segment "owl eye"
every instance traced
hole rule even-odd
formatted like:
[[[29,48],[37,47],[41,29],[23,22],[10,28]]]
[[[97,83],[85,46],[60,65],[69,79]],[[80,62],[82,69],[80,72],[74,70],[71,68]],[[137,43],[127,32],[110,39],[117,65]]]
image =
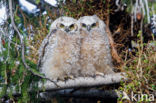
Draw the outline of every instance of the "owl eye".
[[[87,24],[82,23],[82,27],[84,27],[85,29],[86,25]]]
[[[73,24],[69,26],[70,30],[73,30],[74,28],[74,24]]]
[[[64,25],[62,24],[60,24],[60,28],[64,28]]]
[[[90,26],[93,28],[96,27],[96,23],[94,23]]]

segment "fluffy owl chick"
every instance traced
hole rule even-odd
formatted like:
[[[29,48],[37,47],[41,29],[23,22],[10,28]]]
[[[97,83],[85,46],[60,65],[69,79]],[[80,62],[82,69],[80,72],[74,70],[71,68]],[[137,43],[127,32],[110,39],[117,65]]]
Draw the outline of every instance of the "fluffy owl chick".
[[[50,32],[47,36],[43,41],[39,50],[39,66],[41,73],[44,73],[46,77],[51,79],[52,80],[56,80],[60,79],[63,80],[67,77],[76,76],[78,76],[78,72],[80,68],[80,66],[78,62],[80,54],[80,42],[79,27],[77,24],[77,20],[74,19],[70,17],[61,17],[57,19],[52,23]]]
[[[82,37],[81,49],[80,54],[80,61],[82,68],[81,67],[81,72],[82,76],[93,76],[98,74],[101,75],[107,74],[114,73],[113,69],[112,60],[110,49],[110,46],[108,37],[105,31],[105,25],[103,21],[99,19],[96,15],[92,16],[86,16],[82,17],[78,20],[80,27],[81,25],[80,34]]]

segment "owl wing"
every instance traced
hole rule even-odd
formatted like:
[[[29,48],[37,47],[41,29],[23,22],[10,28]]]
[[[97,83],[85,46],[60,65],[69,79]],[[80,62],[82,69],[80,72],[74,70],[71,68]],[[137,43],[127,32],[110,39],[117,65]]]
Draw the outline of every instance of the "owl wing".
[[[56,34],[57,30],[56,29],[52,29],[54,30],[51,30],[49,34],[46,36],[42,42],[42,43],[38,51],[39,55],[39,58],[37,67],[39,68],[43,63],[43,59],[45,55],[46,50],[49,44],[49,40],[54,38],[51,37]]]

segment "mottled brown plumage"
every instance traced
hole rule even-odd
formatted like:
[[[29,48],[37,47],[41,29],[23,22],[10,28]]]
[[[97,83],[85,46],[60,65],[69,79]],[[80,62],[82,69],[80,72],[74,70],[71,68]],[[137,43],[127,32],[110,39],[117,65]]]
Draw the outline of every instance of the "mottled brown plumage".
[[[85,16],[79,19],[79,23],[81,26],[80,34],[82,37],[80,53],[81,57],[80,58],[81,70],[81,74],[84,76],[93,76],[99,74],[101,75],[106,74],[114,73],[113,68],[112,59],[110,50],[110,46],[108,37],[105,31],[105,25],[103,21],[101,20],[96,16]]]
[[[74,19],[69,17],[61,17],[54,21],[54,22],[51,27],[50,33],[43,41],[40,48],[39,53],[39,58],[40,56],[39,62],[40,66],[39,64],[41,73],[45,74],[46,77],[52,79],[50,80],[55,80],[59,79],[63,80],[68,77],[77,76],[78,76],[78,72],[80,68],[80,66],[78,62],[80,55],[80,38],[78,25],[76,23],[78,22]],[[70,31],[71,24],[74,27],[72,27]],[[75,28],[73,25],[77,26]],[[65,30],[65,29],[69,29],[69,30]],[[54,29],[56,30],[53,30]]]

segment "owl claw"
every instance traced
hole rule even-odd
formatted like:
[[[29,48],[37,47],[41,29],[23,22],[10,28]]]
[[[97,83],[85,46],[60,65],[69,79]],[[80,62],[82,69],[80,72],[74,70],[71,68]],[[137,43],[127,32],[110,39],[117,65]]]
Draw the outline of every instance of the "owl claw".
[[[75,77],[72,75],[71,74],[68,78],[73,80]]]
[[[58,79],[51,79],[52,81],[57,82],[58,82]]]
[[[74,77],[74,76],[71,75],[69,76],[64,77],[64,81],[65,83],[70,79],[72,79],[73,81]]]
[[[65,84],[68,80],[69,78],[67,75],[64,79]]]
[[[91,76],[94,77],[92,78],[96,79],[96,75],[95,74]]]
[[[64,78],[59,78],[58,77],[57,82],[60,81],[66,81],[67,80],[65,76]]]
[[[104,73],[98,72],[96,72],[96,76],[100,76],[104,77],[105,76]]]
[[[68,79],[66,79],[68,78],[64,79],[65,85],[66,83]]]

